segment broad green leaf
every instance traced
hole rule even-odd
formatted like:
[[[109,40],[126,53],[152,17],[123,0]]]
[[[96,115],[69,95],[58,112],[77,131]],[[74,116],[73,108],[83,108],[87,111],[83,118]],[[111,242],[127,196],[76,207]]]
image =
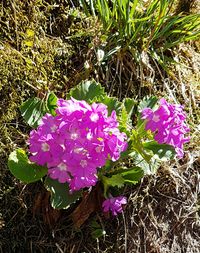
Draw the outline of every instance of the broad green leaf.
[[[47,107],[50,113],[54,116],[56,115],[55,109],[57,108],[57,101],[58,99],[56,95],[52,92],[50,93],[49,94],[47,100]]]
[[[105,104],[106,106],[107,104],[108,110],[108,115],[110,115],[113,110],[115,110],[117,115],[119,116],[120,115],[122,103],[118,101],[118,99],[114,97],[112,97],[104,96],[103,98],[102,96],[99,102],[101,102]]]
[[[148,162],[146,161],[145,160],[140,154],[134,151],[128,155],[134,160],[134,164],[137,166],[139,166],[143,170],[145,175],[154,174],[160,166],[161,162],[161,160],[159,160],[154,157],[151,158]]]
[[[150,96],[152,97],[146,97],[139,103],[138,110],[140,111],[144,109],[145,108],[149,108],[153,109],[155,106],[158,100],[155,96]]]
[[[73,203],[77,201],[80,197],[81,196],[81,192],[79,191],[73,192],[72,195],[69,191],[69,187],[67,183],[61,183],[48,177],[46,177],[45,182],[45,186],[51,193],[51,204],[53,208],[61,209],[65,208],[66,209]]]
[[[8,160],[8,166],[12,174],[18,179],[24,182],[25,183],[31,183],[39,180],[47,174],[47,168],[45,167],[40,166],[34,163],[30,162],[24,150],[22,149],[17,149],[10,154]]]
[[[31,127],[36,128],[38,125],[41,118],[43,117],[47,110],[44,101],[40,99],[35,97],[36,98],[31,98],[26,101],[21,105],[20,110],[22,115],[24,119]]]
[[[151,141],[149,142],[143,143],[143,147],[148,150],[151,150],[154,154],[158,155],[158,156],[161,160],[162,158],[173,159],[176,154],[176,152],[173,146],[166,144],[159,144],[155,141]]]
[[[142,168],[138,167],[135,167],[131,170],[129,170],[121,173],[121,175],[123,178],[125,183],[130,183],[134,184],[138,183],[139,180],[144,176],[144,172]]]
[[[103,97],[107,94],[104,92],[104,88],[94,80],[90,80],[92,81],[85,81],[81,82],[78,86],[75,87],[70,90],[69,94],[67,94],[67,98],[70,99],[70,97],[72,97],[78,100],[84,100],[88,102],[89,102],[94,99],[98,97],[103,96]]]
[[[123,177],[119,174],[117,174],[110,177],[111,178],[104,176],[103,179],[104,184],[106,184],[108,186],[114,187],[116,186],[120,188],[121,187],[124,185],[124,181]]]
[[[136,103],[136,101],[130,98],[125,98],[123,101],[123,103],[128,114],[129,115],[131,116],[132,113],[135,105]]]

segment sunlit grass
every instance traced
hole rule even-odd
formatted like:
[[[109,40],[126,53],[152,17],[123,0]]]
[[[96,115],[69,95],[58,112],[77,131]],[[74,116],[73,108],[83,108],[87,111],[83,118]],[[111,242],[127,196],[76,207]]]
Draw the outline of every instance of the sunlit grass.
[[[200,14],[194,14],[176,13],[174,3],[173,1],[163,0],[140,1],[120,0],[109,1],[103,0],[89,0],[91,1],[80,0],[83,9],[88,16],[97,16],[99,20],[103,25],[102,36],[105,52],[104,61],[120,52],[129,52],[135,60],[137,64],[149,57],[155,61],[167,72],[167,63],[174,63],[172,57],[169,57],[169,50],[183,42],[194,41],[198,40],[200,37]]]

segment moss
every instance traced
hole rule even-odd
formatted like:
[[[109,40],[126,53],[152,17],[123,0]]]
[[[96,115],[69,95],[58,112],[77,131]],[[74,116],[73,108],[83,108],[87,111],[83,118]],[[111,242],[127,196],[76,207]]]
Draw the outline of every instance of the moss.
[[[34,218],[33,212],[35,205],[35,196],[43,190],[40,183],[32,184],[25,186],[13,177],[7,169],[7,159],[10,152],[17,147],[26,147],[27,133],[31,130],[23,121],[19,112],[19,107],[24,100],[35,95],[40,96],[48,90],[52,90],[60,97],[64,97],[67,90],[85,78],[93,76],[106,86],[106,90],[122,99],[125,95],[139,96],[149,92],[170,97],[170,93],[183,103],[189,98],[187,107],[191,102],[190,117],[195,126],[198,120],[196,116],[197,112],[199,80],[197,65],[198,65],[197,52],[189,47],[180,49],[180,69],[170,66],[175,78],[174,80],[163,71],[158,70],[145,54],[147,62],[143,69],[142,77],[140,67],[130,53],[121,51],[109,60],[107,65],[99,65],[96,58],[97,48],[104,48],[105,41],[100,32],[100,26],[94,18],[89,18],[77,8],[72,8],[79,1],[57,0],[36,0],[32,1],[10,0],[2,0],[0,6],[0,141],[0,230],[5,222],[5,226],[0,234],[0,252],[58,252],[62,250],[68,252],[96,252],[99,247],[90,237],[90,226],[86,224],[83,231],[74,232],[68,216],[64,212],[61,219],[53,230],[45,225],[41,213]],[[184,220],[191,211],[186,209],[191,205],[190,196],[190,188],[197,187],[196,181],[199,177],[198,170],[195,165],[189,174],[185,176],[183,182],[190,182],[191,187],[187,188],[189,197],[186,204],[182,194],[176,194],[177,186],[168,170],[154,178],[145,179],[141,185],[133,187],[132,204],[127,207],[126,216],[127,228],[125,229],[122,219],[106,222],[103,217],[98,216],[101,223],[105,223],[107,233],[106,240],[100,239],[100,247],[103,252],[124,252],[124,228],[128,236],[128,252],[140,250],[140,244],[145,246],[146,240],[152,242],[152,237],[148,231],[154,235],[159,244],[163,247],[163,241],[167,240],[166,252],[175,252],[170,247],[172,241],[168,235],[159,236],[160,227],[170,226],[171,231],[177,230],[174,224],[178,223],[188,231],[188,227]],[[172,201],[170,205],[172,215],[168,215],[170,195],[174,202],[178,198],[182,202],[184,213],[181,219],[177,221],[177,215],[174,210],[175,205]],[[176,231],[186,244],[191,244],[185,238],[181,231]],[[191,151],[191,159],[185,162],[191,165],[196,156]],[[185,94],[181,86],[181,82],[188,83],[194,85],[185,85]],[[182,67],[181,63],[185,65],[191,60],[191,67]],[[155,215],[159,225],[150,220]],[[86,70],[84,66],[86,60],[90,67]],[[149,215],[150,222],[146,221],[145,215]],[[180,184],[182,189],[186,189],[185,184]],[[198,139],[198,134],[194,143],[194,149]],[[176,51],[171,53],[174,58],[177,53]],[[158,195],[158,190],[166,196]],[[191,173],[196,180],[191,180]],[[193,196],[192,205],[195,201],[195,196]],[[154,251],[160,251],[158,246]],[[163,88],[163,81],[167,82]],[[176,171],[175,165],[171,166]],[[198,193],[198,188],[193,191]],[[162,209],[162,215],[158,212]],[[152,203],[153,209],[149,208]],[[181,179],[178,174],[177,179]],[[195,222],[195,218],[190,219]]]
[[[23,101],[32,96],[40,96],[49,90],[53,90],[59,97],[64,97],[68,88],[76,84],[73,80],[78,67],[84,64],[84,58],[88,49],[88,42],[92,41],[96,31],[95,20],[89,19],[79,10],[71,9],[66,3],[66,1],[59,1],[59,5],[54,1],[33,1],[9,0],[0,2],[0,106],[0,200],[0,228],[5,221],[6,227],[4,238],[0,238],[0,247],[3,251],[3,244],[8,246],[7,252],[12,252],[19,249],[21,250],[22,245],[17,235],[8,248],[10,231],[15,231],[18,223],[26,233],[25,223],[27,225],[28,219],[26,215],[26,208],[21,209],[21,201],[19,196],[22,189],[23,185],[12,176],[7,167],[7,159],[9,154],[14,148],[26,146],[27,133],[31,130],[24,122],[19,112],[19,107]],[[15,214],[18,209],[22,210],[17,214],[18,220],[17,225],[9,222]],[[34,189],[27,205],[29,209],[34,200],[34,196],[35,190]],[[36,229],[38,232],[38,224],[35,224]],[[24,214],[27,220],[21,218]]]
[[[34,95],[39,95],[49,90],[53,90],[60,96],[64,96],[68,88],[74,84],[69,82],[74,76],[74,71],[82,62],[84,55],[85,40],[91,41],[94,35],[95,24],[77,9],[71,9],[67,6],[64,1],[57,5],[52,1],[31,1],[29,4],[25,1],[16,1],[2,1],[0,4],[1,13],[0,20],[1,26],[0,51],[0,124],[9,129],[9,123],[17,124],[20,117],[18,108],[25,99]],[[77,48],[82,51],[77,55]],[[86,51],[88,47],[86,44]],[[5,136],[3,134],[1,139]]]

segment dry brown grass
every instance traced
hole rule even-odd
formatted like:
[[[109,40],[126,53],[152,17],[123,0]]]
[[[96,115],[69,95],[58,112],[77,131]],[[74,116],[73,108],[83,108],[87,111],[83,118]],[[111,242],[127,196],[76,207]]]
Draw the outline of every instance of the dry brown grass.
[[[129,54],[114,56],[109,63],[109,69],[105,73],[101,66],[94,66],[96,56],[94,49],[100,42],[98,38],[98,27],[95,20],[87,20],[80,12],[75,19],[66,7],[68,1],[56,1],[61,4],[57,8],[53,1],[30,2],[28,6],[25,1],[16,1],[1,1],[1,6],[0,69],[0,134],[0,252],[34,252],[73,253],[77,252],[120,253],[124,252],[131,253],[196,253],[200,251],[200,175],[199,122],[200,114],[199,110],[200,96],[199,92],[200,76],[200,58],[198,44],[182,44],[169,54],[181,64],[170,66],[168,73],[144,57],[143,65],[137,66]],[[102,83],[111,94],[115,94],[121,99],[126,96],[139,97],[149,93],[167,97],[170,101],[184,103],[189,116],[188,120],[191,130],[192,140],[186,148],[186,154],[183,160],[163,164],[156,175],[145,177],[139,185],[124,190],[129,199],[124,215],[117,218],[106,219],[101,213],[93,215],[79,230],[75,229],[69,216],[70,211],[61,211],[58,221],[51,227],[45,223],[44,214],[49,215],[51,208],[45,213],[41,209],[36,212],[35,208],[37,196],[45,191],[41,183],[23,185],[10,174],[7,167],[7,158],[11,150],[17,147],[24,147],[26,135],[30,130],[23,121],[19,114],[18,108],[23,100],[39,91],[48,89],[53,90],[60,96],[64,96],[67,89],[88,77],[94,77]],[[91,223],[93,218],[106,230],[106,235],[98,240],[92,239],[91,234],[92,230]],[[35,30],[34,48],[25,47],[24,44],[27,28]],[[84,67],[85,60],[90,63],[91,68],[86,71]],[[90,42],[94,47],[89,47]]]

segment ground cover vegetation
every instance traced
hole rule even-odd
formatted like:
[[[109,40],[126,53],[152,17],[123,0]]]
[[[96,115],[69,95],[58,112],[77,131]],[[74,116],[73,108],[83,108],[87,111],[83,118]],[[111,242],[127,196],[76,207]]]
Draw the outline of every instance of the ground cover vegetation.
[[[199,222],[199,136],[199,67],[200,63],[199,48],[199,26],[198,1],[127,1],[106,1],[102,0],[90,1],[15,1],[1,1],[0,28],[0,131],[1,135],[0,140],[0,248],[2,252],[154,252],[198,252],[200,247]],[[92,204],[98,197],[99,185],[88,195],[84,196],[67,210],[59,210],[51,208],[48,193],[40,182],[27,185],[14,178],[9,171],[7,165],[8,155],[16,148],[27,149],[26,141],[31,129],[21,115],[19,108],[24,101],[34,96],[42,100],[48,99],[47,94],[52,91],[60,98],[66,98],[66,93],[82,81],[92,78],[103,85],[109,96],[115,96],[121,101],[128,96],[139,102],[146,95],[154,95],[165,98],[173,103],[184,104],[187,112],[191,138],[190,143],[186,145],[186,150],[183,158],[179,160],[175,159],[161,164],[156,174],[146,176],[138,184],[124,188],[123,193],[127,198],[126,210],[117,218],[108,217],[99,212],[100,199],[96,205]],[[135,160],[129,158],[125,165],[131,167]],[[136,124],[136,118],[132,114],[132,125]]]

